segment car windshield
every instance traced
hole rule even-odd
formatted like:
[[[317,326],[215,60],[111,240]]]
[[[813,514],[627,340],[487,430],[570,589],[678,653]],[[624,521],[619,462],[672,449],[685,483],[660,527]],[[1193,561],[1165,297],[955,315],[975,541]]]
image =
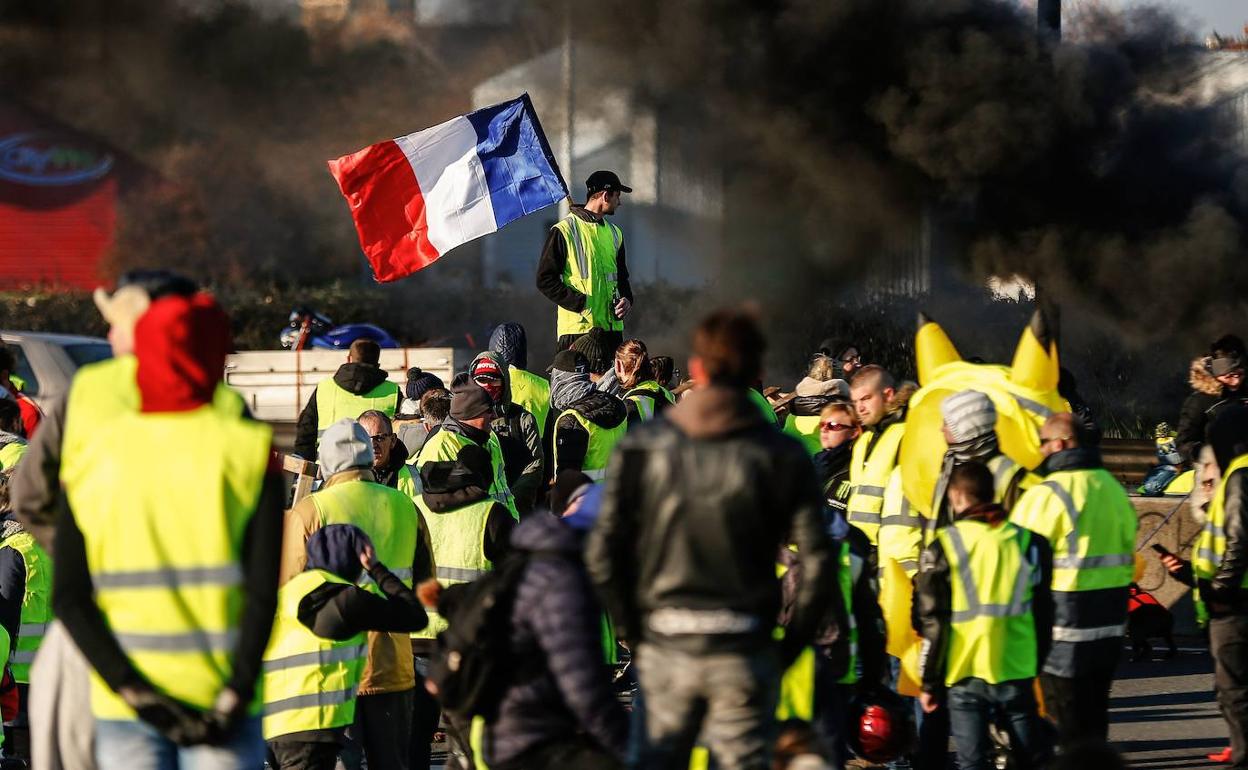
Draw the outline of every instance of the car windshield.
[[[102,342],[98,343],[83,343],[66,345],[64,349],[77,368],[111,358],[113,354],[111,347],[108,343]]]

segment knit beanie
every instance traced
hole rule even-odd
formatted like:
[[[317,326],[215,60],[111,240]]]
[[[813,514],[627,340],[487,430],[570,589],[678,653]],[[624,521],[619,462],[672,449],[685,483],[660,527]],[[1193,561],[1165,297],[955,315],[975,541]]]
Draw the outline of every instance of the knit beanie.
[[[971,441],[994,432],[997,415],[995,407],[990,398],[982,392],[971,390],[964,390],[947,397],[941,402],[941,409],[945,424],[949,429],[955,441],[960,443]]]
[[[413,367],[408,370],[405,391],[406,397],[418,402],[424,393],[434,388],[444,388],[445,386],[442,380],[432,373],[424,371],[418,367]]]
[[[357,527],[349,524],[330,524],[314,532],[306,542],[307,569],[318,569],[328,572],[352,583],[357,581],[363,569],[360,558],[365,545],[372,545],[368,535]]]
[[[583,374],[589,371],[589,365],[584,355],[574,347],[567,350],[561,351],[554,357],[552,364],[552,370],[573,373],[578,373]]]
[[[318,461],[325,479],[338,473],[355,468],[372,469],[374,458],[370,436],[359,423],[349,418],[344,418],[330,425],[323,434],[318,454]]]
[[[603,374],[613,366],[614,350],[609,350],[603,338],[603,330],[596,327],[573,342],[571,349],[581,353],[586,359],[590,374]]]
[[[468,376],[462,375],[456,377],[452,385],[450,416],[458,420],[470,420],[491,414],[493,407],[493,402],[489,394]]]

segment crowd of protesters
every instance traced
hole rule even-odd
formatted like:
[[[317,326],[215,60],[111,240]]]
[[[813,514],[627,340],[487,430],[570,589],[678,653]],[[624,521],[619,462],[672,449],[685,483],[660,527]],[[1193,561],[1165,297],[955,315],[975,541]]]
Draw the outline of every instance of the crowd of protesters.
[[[766,341],[752,312],[726,308],[701,319],[690,338],[687,381],[676,382],[674,361],[623,333],[632,305],[621,230],[607,221],[629,189],[610,171],[587,179],[588,202],[552,228],[539,265],[538,288],[558,306],[557,353],[543,373],[532,364],[525,328],[504,322],[468,366],[446,380],[418,368],[392,383],[373,340],[355,340],[338,372],[318,384],[299,417],[294,452],[318,467],[314,492],[294,501],[271,432],[221,380],[231,343],[228,317],[191,281],[159,270],[125,275],[113,293],[96,292],[115,357],[80,368],[66,397],[43,414],[23,392],[12,352],[0,349],[0,612],[0,706],[6,725],[1,767],[166,769],[425,770],[445,735],[446,766],[502,770],[603,768],[838,769],[855,762],[924,770],[951,767],[950,741],[961,769],[1117,766],[1108,738],[1109,694],[1122,650],[1136,567],[1137,517],[1123,487],[1101,464],[1099,428],[1058,365],[1043,321],[1025,331],[1010,376],[1026,390],[1000,392],[1001,366],[980,376],[926,318],[915,343],[920,380],[930,380],[937,358],[953,365],[963,384],[934,392],[873,363],[856,342],[823,342],[791,394],[762,395]],[[1248,769],[1248,411],[1243,342],[1224,336],[1192,368],[1193,389],[1151,489],[1194,464],[1205,524],[1189,562],[1167,554],[1165,568],[1195,589],[1208,619],[1218,698],[1231,738],[1223,761]],[[930,468],[905,459],[927,452]]]

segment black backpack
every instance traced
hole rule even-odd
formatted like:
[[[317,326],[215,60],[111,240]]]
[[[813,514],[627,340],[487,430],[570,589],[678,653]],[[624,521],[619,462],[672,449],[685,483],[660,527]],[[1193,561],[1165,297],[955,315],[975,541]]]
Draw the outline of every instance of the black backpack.
[[[543,552],[513,551],[494,569],[475,581],[448,589],[458,591],[447,616],[448,629],[438,635],[438,650],[430,664],[429,677],[438,688],[438,697],[444,711],[466,721],[476,715],[492,718],[507,686],[540,673],[542,667],[516,659],[511,652],[510,617],[520,579],[530,560]]]

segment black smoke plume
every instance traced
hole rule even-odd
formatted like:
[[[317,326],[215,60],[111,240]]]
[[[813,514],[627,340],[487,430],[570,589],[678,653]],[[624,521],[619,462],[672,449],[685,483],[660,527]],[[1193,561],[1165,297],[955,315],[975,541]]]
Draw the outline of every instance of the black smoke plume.
[[[506,24],[458,31],[417,27],[387,15],[385,3],[352,2],[356,12],[340,23],[310,27],[268,10],[279,4],[157,0],[11,0],[0,7],[0,85],[7,93],[106,139],[155,169],[170,183],[138,196],[124,212],[118,266],[164,262],[217,281],[299,283],[360,274],[362,262],[346,210],[324,167],[324,160],[469,109],[469,89],[482,79],[559,44],[567,12],[582,52],[603,51],[619,74],[673,125],[696,127],[702,146],[715,155],[725,188],[724,254],[710,290],[717,297],[763,296],[777,325],[810,330],[802,345],[819,338],[818,317],[831,300],[866,299],[864,278],[889,269],[923,225],[939,233],[938,257],[973,281],[997,273],[1025,275],[1053,298],[1138,339],[1173,332],[1206,335],[1242,316],[1248,273],[1242,267],[1248,209],[1248,179],[1223,111],[1193,103],[1187,96],[1205,54],[1173,18],[1153,8],[1087,15],[1064,44],[1041,40],[1030,12],[1007,0],[641,0],[587,12],[567,0],[534,0]]]

